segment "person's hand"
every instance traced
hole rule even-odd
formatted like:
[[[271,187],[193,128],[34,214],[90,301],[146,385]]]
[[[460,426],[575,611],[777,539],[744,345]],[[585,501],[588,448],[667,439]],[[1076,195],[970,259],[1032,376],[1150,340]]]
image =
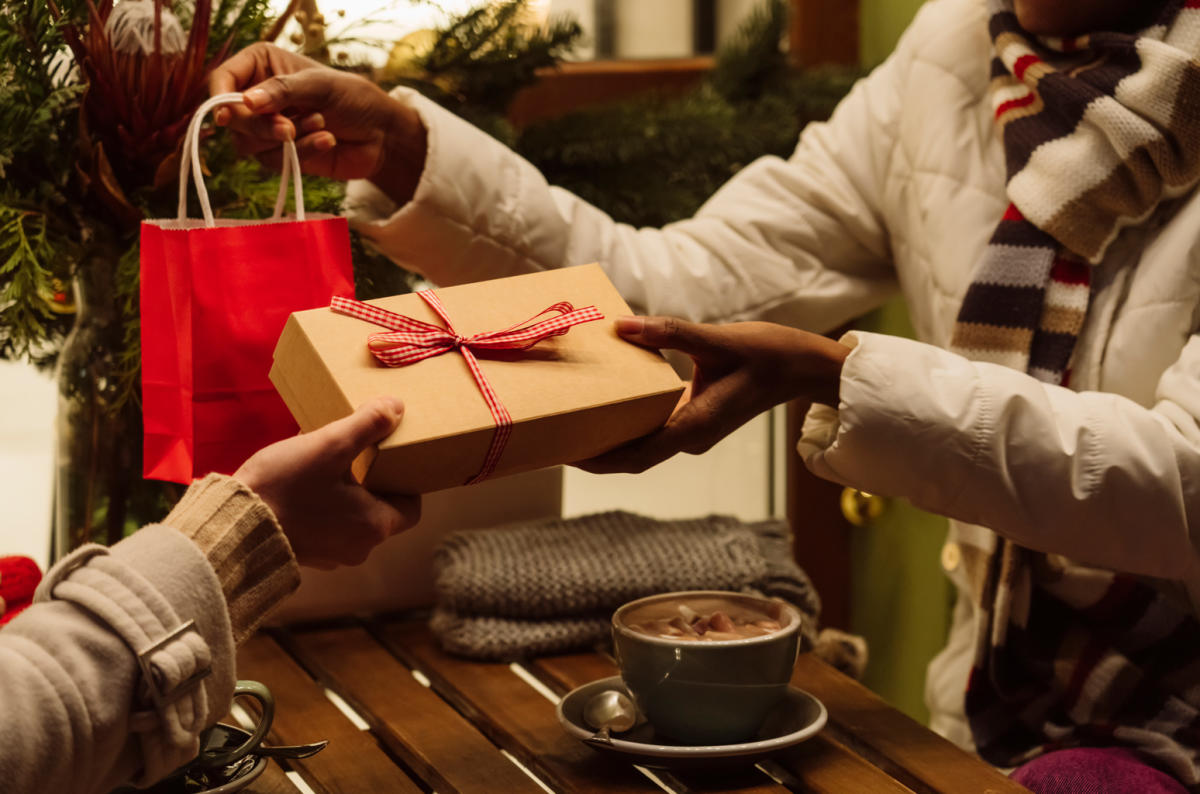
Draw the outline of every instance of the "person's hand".
[[[232,126],[240,154],[253,155],[272,168],[280,168],[283,140],[295,139],[303,172],[342,180],[368,178],[400,204],[412,197],[423,168],[426,148],[425,129],[414,111],[391,98],[367,78],[327,67],[305,57],[265,43],[257,43],[237,53],[212,71],[209,78],[210,95],[236,91],[245,92],[245,106],[227,105],[215,110],[216,124]]]
[[[734,430],[772,406],[796,398],[836,405],[842,364],[850,348],[822,336],[771,323],[750,322],[721,325],[701,325],[666,317],[626,317],[617,319],[617,331],[624,339],[647,347],[678,350],[689,355],[696,366],[693,377],[675,411],[662,428],[642,438],[591,459],[573,464],[585,470],[598,473],[643,471],[680,452],[702,454]]]
[[[378,543],[414,525],[420,517],[420,497],[374,495],[353,480],[349,467],[360,452],[388,436],[396,427],[404,410],[401,402],[393,398],[378,398],[362,405],[353,414],[314,431],[277,442],[257,452],[241,466],[233,476],[256,493],[273,510],[301,564],[322,568],[360,564]]]

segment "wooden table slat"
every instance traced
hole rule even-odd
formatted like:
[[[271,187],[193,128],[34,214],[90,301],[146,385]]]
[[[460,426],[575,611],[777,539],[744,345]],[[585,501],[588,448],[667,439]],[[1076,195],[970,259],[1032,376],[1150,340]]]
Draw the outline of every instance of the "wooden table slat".
[[[869,792],[873,794],[912,794],[912,790],[894,779],[850,750],[825,731],[818,736],[773,756],[768,764],[777,765],[801,782],[803,791],[818,794],[843,794],[847,792]]]
[[[951,794],[968,791],[984,794],[1028,793],[1027,789],[889,705],[865,687],[809,654],[800,654],[792,683],[821,699],[829,711],[830,719],[826,730],[849,748],[917,792],[944,792]]]
[[[354,627],[310,632],[296,632],[289,637],[288,646],[316,676],[363,714],[380,740],[440,794],[500,791],[515,794],[540,794],[542,788],[501,753],[499,749],[447,703],[413,677],[409,670],[362,628]]]
[[[895,781],[884,772],[858,757],[842,744],[822,732],[790,751],[772,757],[773,761],[794,779],[801,790],[841,792],[853,791],[888,792],[906,792],[911,790]],[[528,665],[544,681],[557,691],[567,691],[589,681],[617,674],[617,668],[612,660],[597,654],[573,654],[538,659]],[[697,788],[696,775],[682,775],[678,778],[687,786]],[[781,790],[781,786],[776,785],[773,790]]]
[[[297,787],[287,777],[285,771],[272,759],[261,775],[247,787],[243,791],[247,794],[299,794]]]
[[[529,662],[526,666],[544,682],[561,695],[581,685],[618,674],[618,669],[613,659],[598,653],[582,653],[543,657]]]
[[[247,791],[251,794],[296,794],[284,770],[294,768],[317,794],[383,792],[409,794],[433,790],[446,794],[538,794],[540,780],[559,794],[659,794],[658,785],[622,759],[596,752],[568,735],[559,727],[549,693],[561,695],[577,686],[617,673],[612,660],[596,652],[538,658],[518,669],[457,658],[442,651],[423,622],[393,620],[302,629],[253,637],[239,652],[239,676],[263,681],[276,694],[277,712],[269,742],[290,744],[330,738],[330,746],[310,759],[271,764]],[[783,794],[787,792],[913,794],[938,794],[965,791],[1003,794],[1027,791],[1004,775],[901,714],[864,687],[806,653],[798,661],[792,682],[822,700],[831,715],[827,727],[809,740],[732,774],[713,771],[655,772],[657,779],[679,794]],[[363,715],[371,730],[361,730],[324,696],[326,687],[338,693]],[[512,763],[513,756],[540,778],[537,782]],[[414,670],[431,680],[432,690],[416,680]],[[530,685],[531,674],[546,686]]]
[[[268,739],[274,744],[299,744],[328,739],[329,745],[311,758],[288,762],[318,794],[375,794],[382,792],[401,794],[419,794],[421,790],[381,748],[370,734],[360,730],[325,697],[324,690],[270,637],[261,633],[247,641],[238,653],[238,676],[263,682],[274,694],[276,702],[275,720]]]
[[[504,664],[488,664],[464,660],[448,655],[439,648],[425,625],[411,623],[377,624],[376,630],[384,643],[406,663],[429,677],[437,692],[474,720],[496,743],[513,754],[556,789],[571,794],[662,794],[660,789],[631,767],[615,764],[568,735],[557,722],[553,704]]]
[[[691,794],[699,794],[706,792],[719,791],[723,794],[790,794],[791,789],[776,782],[756,767],[751,766],[735,771],[701,771],[679,772],[655,771],[671,788]]]

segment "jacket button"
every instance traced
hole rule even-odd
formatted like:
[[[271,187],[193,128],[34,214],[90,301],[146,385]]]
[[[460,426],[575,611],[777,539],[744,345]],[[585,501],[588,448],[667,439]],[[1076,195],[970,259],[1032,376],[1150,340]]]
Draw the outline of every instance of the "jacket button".
[[[942,547],[941,556],[941,564],[945,571],[950,572],[954,571],[960,563],[961,559],[961,550],[958,544],[954,542],[948,542]]]
[[[883,497],[850,487],[843,489],[840,500],[840,504],[843,515],[847,522],[856,527],[864,527],[880,517],[886,508],[886,501]]]

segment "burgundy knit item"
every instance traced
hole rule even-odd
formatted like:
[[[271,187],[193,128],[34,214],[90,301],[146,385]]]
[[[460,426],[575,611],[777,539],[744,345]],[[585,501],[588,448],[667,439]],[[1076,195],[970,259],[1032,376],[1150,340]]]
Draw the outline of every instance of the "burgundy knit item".
[[[1187,794],[1187,788],[1163,772],[1149,765],[1131,750],[1116,747],[1100,748],[1084,747],[1057,751],[1045,754],[1016,769],[1010,777],[1037,794]]]

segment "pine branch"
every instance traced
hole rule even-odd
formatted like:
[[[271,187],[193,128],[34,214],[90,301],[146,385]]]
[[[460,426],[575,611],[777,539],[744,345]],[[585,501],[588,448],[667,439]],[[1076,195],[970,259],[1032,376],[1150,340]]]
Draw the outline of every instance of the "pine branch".
[[[789,68],[782,46],[788,10],[784,0],[767,0],[749,18],[718,55],[714,70],[699,87],[679,97],[646,96],[577,112],[532,125],[521,133],[515,147],[541,170],[550,182],[572,191],[610,213],[615,219],[637,225],[658,226],[692,215],[715,190],[743,167],[762,155],[787,156],[795,146],[800,130],[810,121],[826,118],[860,73],[847,69],[803,72]]]
[[[140,316],[140,245],[136,239],[118,261],[115,275],[116,289],[115,297],[117,302],[121,326],[122,348],[114,353],[115,367],[114,376],[117,382],[116,394],[110,407],[113,413],[118,413],[131,401],[137,403],[140,414],[141,341]]]
[[[219,0],[213,11],[212,24],[207,55],[212,58],[228,41],[228,53],[236,52],[263,37],[270,23],[269,14],[270,8],[268,0]]]
[[[52,272],[50,264],[55,252],[47,233],[47,218],[38,212],[0,204],[0,282],[3,286],[0,290],[0,352],[22,358],[28,358],[41,353],[45,342],[61,329],[55,327],[55,314],[50,310],[47,297],[52,294]]]
[[[375,249],[355,231],[351,230],[351,251],[354,268],[355,294],[359,300],[367,300],[405,293],[412,292],[420,278],[417,275],[398,266],[389,258]]]
[[[519,90],[535,82],[537,69],[554,65],[577,44],[583,33],[577,21],[567,17],[554,17],[545,29],[521,24],[521,16],[527,9],[527,0],[510,0],[501,4],[482,6],[455,19],[439,34],[431,50],[420,62],[426,78],[420,82],[440,89],[433,92],[434,98],[455,110],[470,109],[474,121],[489,115],[501,117]]]
[[[787,30],[789,8],[784,0],[765,0],[750,13],[718,53],[714,70],[710,80],[717,93],[729,102],[738,103],[757,99],[786,79],[788,71],[787,57],[782,47]]]
[[[23,3],[12,0],[0,0],[0,131],[0,170],[6,189],[19,192],[32,201],[34,194],[44,199],[52,196],[61,202],[61,193],[70,174],[75,120],[82,90],[80,85],[64,83],[64,59],[59,57],[63,42],[59,23],[55,22],[44,0]]]
[[[71,316],[53,312],[49,300],[71,279],[67,264],[80,236],[72,202],[72,159],[81,87],[65,80],[61,24],[55,21],[45,0],[26,2],[0,1],[0,139],[0,264],[0,358],[23,358],[39,364],[49,363],[70,326]],[[64,1],[61,6],[74,14],[77,4]]]
[[[213,206],[220,217],[248,219],[261,219],[270,217],[278,194],[280,175],[267,169],[255,160],[243,158],[236,153],[231,139],[226,136],[217,136],[206,145],[206,164],[212,175],[206,181]],[[307,212],[338,213],[345,195],[345,183],[309,175],[302,178],[305,205]]]

